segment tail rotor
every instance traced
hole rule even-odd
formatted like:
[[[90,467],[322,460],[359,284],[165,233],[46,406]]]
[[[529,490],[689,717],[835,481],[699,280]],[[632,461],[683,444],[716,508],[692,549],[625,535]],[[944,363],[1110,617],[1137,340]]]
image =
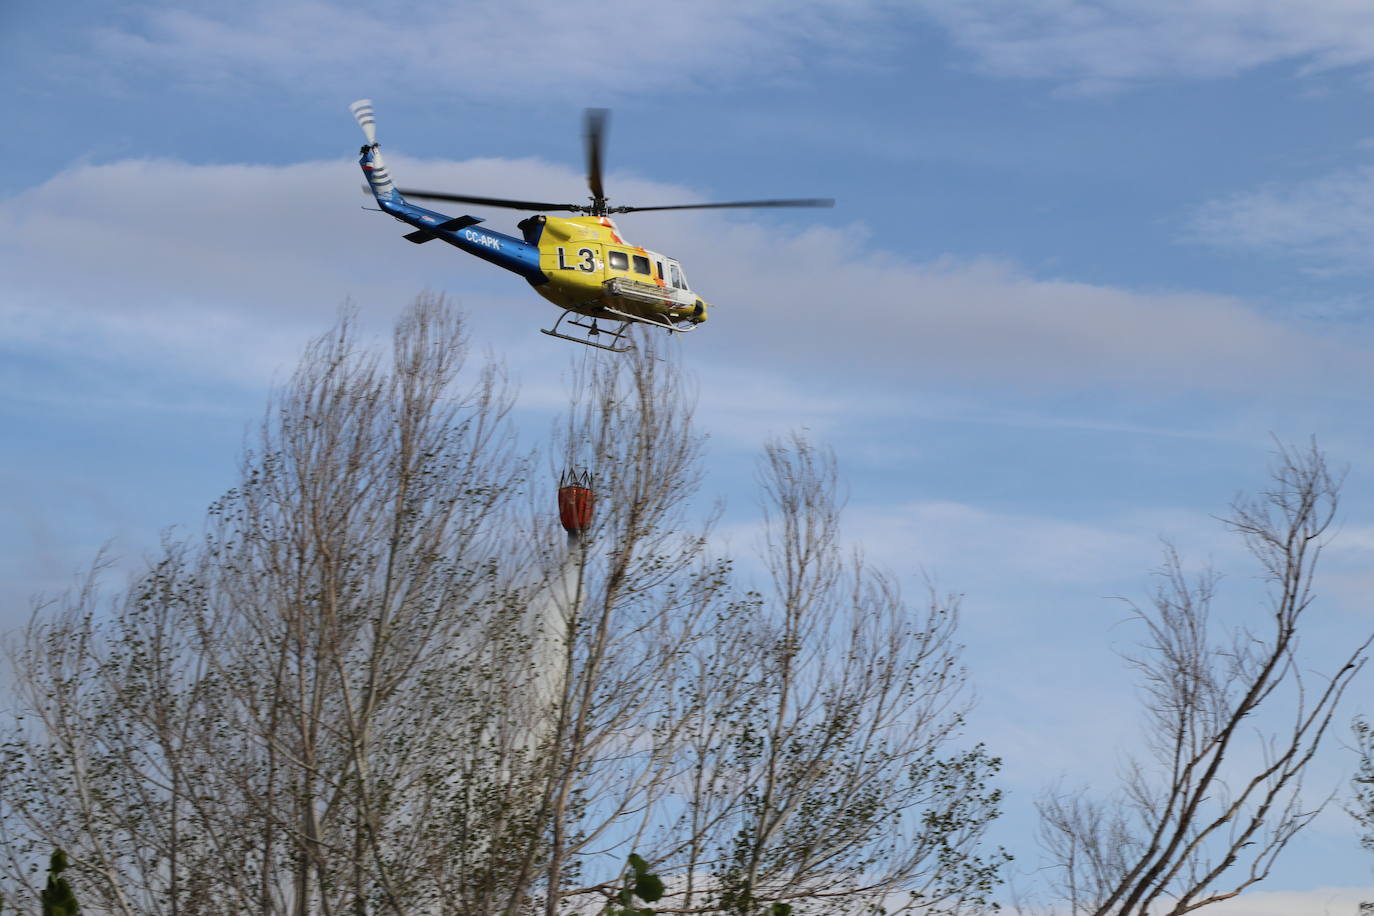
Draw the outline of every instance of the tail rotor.
[[[376,146],[376,139],[375,118],[372,100],[368,99],[363,99],[353,102],[349,107],[354,118],[362,130],[369,146]]]
[[[389,201],[398,203],[401,199],[390,178],[376,141],[375,116],[372,102],[369,98],[353,102],[349,107],[354,118],[364,133],[367,142],[360,151],[360,165],[368,181],[371,191],[379,202]]]

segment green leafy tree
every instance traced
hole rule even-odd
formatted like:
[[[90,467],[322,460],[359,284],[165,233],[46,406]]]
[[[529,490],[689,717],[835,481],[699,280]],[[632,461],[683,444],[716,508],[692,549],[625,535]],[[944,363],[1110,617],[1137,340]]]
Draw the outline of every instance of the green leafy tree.
[[[640,903],[655,903],[663,897],[665,889],[664,880],[651,872],[645,860],[637,854],[630,853],[622,877],[621,886],[603,912],[607,916],[655,916],[655,910],[646,906],[639,906]]]
[[[43,916],[77,916],[79,909],[77,901],[68,880],[59,876],[68,868],[65,853],[59,848],[52,853],[48,874],[47,884],[42,893],[41,900]]]
[[[1355,748],[1359,756],[1359,767],[1351,782],[1353,793],[1347,809],[1361,829],[1360,842],[1362,847],[1369,852],[1374,852],[1374,727],[1367,719],[1357,718],[1352,725],[1355,741]],[[1374,902],[1361,902],[1359,911],[1361,915],[1374,914]]]

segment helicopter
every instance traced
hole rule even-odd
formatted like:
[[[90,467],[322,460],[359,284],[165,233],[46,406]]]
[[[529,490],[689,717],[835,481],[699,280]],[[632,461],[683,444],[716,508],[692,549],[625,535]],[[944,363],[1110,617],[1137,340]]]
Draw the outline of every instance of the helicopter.
[[[602,149],[609,113],[606,109],[587,109],[583,118],[589,204],[560,203],[481,197],[395,187],[383,161],[376,137],[375,113],[371,99],[360,99],[349,107],[366,138],[358,160],[380,210],[414,228],[402,237],[418,245],[438,239],[523,277],[538,294],[563,310],[551,329],[541,329],[543,334],[619,353],[634,348],[628,328],[636,323],[675,334],[696,330],[706,319],[709,306],[689,285],[680,261],[627,242],[612,218],[613,214],[668,210],[776,207],[833,207],[832,199],[782,199],[657,206],[609,206],[602,179]],[[452,217],[410,203],[407,198],[453,202],[536,212],[518,223],[521,238],[478,227],[485,219],[468,215]],[[548,216],[548,212],[572,212],[575,216]]]

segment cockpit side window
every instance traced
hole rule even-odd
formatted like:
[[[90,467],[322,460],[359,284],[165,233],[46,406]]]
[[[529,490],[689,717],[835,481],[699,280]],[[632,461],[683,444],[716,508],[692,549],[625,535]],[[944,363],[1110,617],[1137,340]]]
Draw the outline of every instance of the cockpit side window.
[[[670,263],[671,285],[682,290],[687,288],[682,276],[679,266],[675,263]]]
[[[655,262],[657,273],[657,279],[661,281],[665,279],[663,262],[660,260]]]

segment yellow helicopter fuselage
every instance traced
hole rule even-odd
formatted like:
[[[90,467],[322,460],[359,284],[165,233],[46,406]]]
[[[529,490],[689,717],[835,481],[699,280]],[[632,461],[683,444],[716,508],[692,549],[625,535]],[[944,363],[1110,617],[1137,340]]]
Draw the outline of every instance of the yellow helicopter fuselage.
[[[530,279],[535,291],[555,305],[592,318],[626,316],[655,323],[667,321],[697,324],[706,319],[707,304],[688,287],[682,267],[677,261],[624,240],[612,218],[604,216],[555,217],[540,215],[523,220],[519,225],[528,243],[538,246],[540,271],[545,281]]]

